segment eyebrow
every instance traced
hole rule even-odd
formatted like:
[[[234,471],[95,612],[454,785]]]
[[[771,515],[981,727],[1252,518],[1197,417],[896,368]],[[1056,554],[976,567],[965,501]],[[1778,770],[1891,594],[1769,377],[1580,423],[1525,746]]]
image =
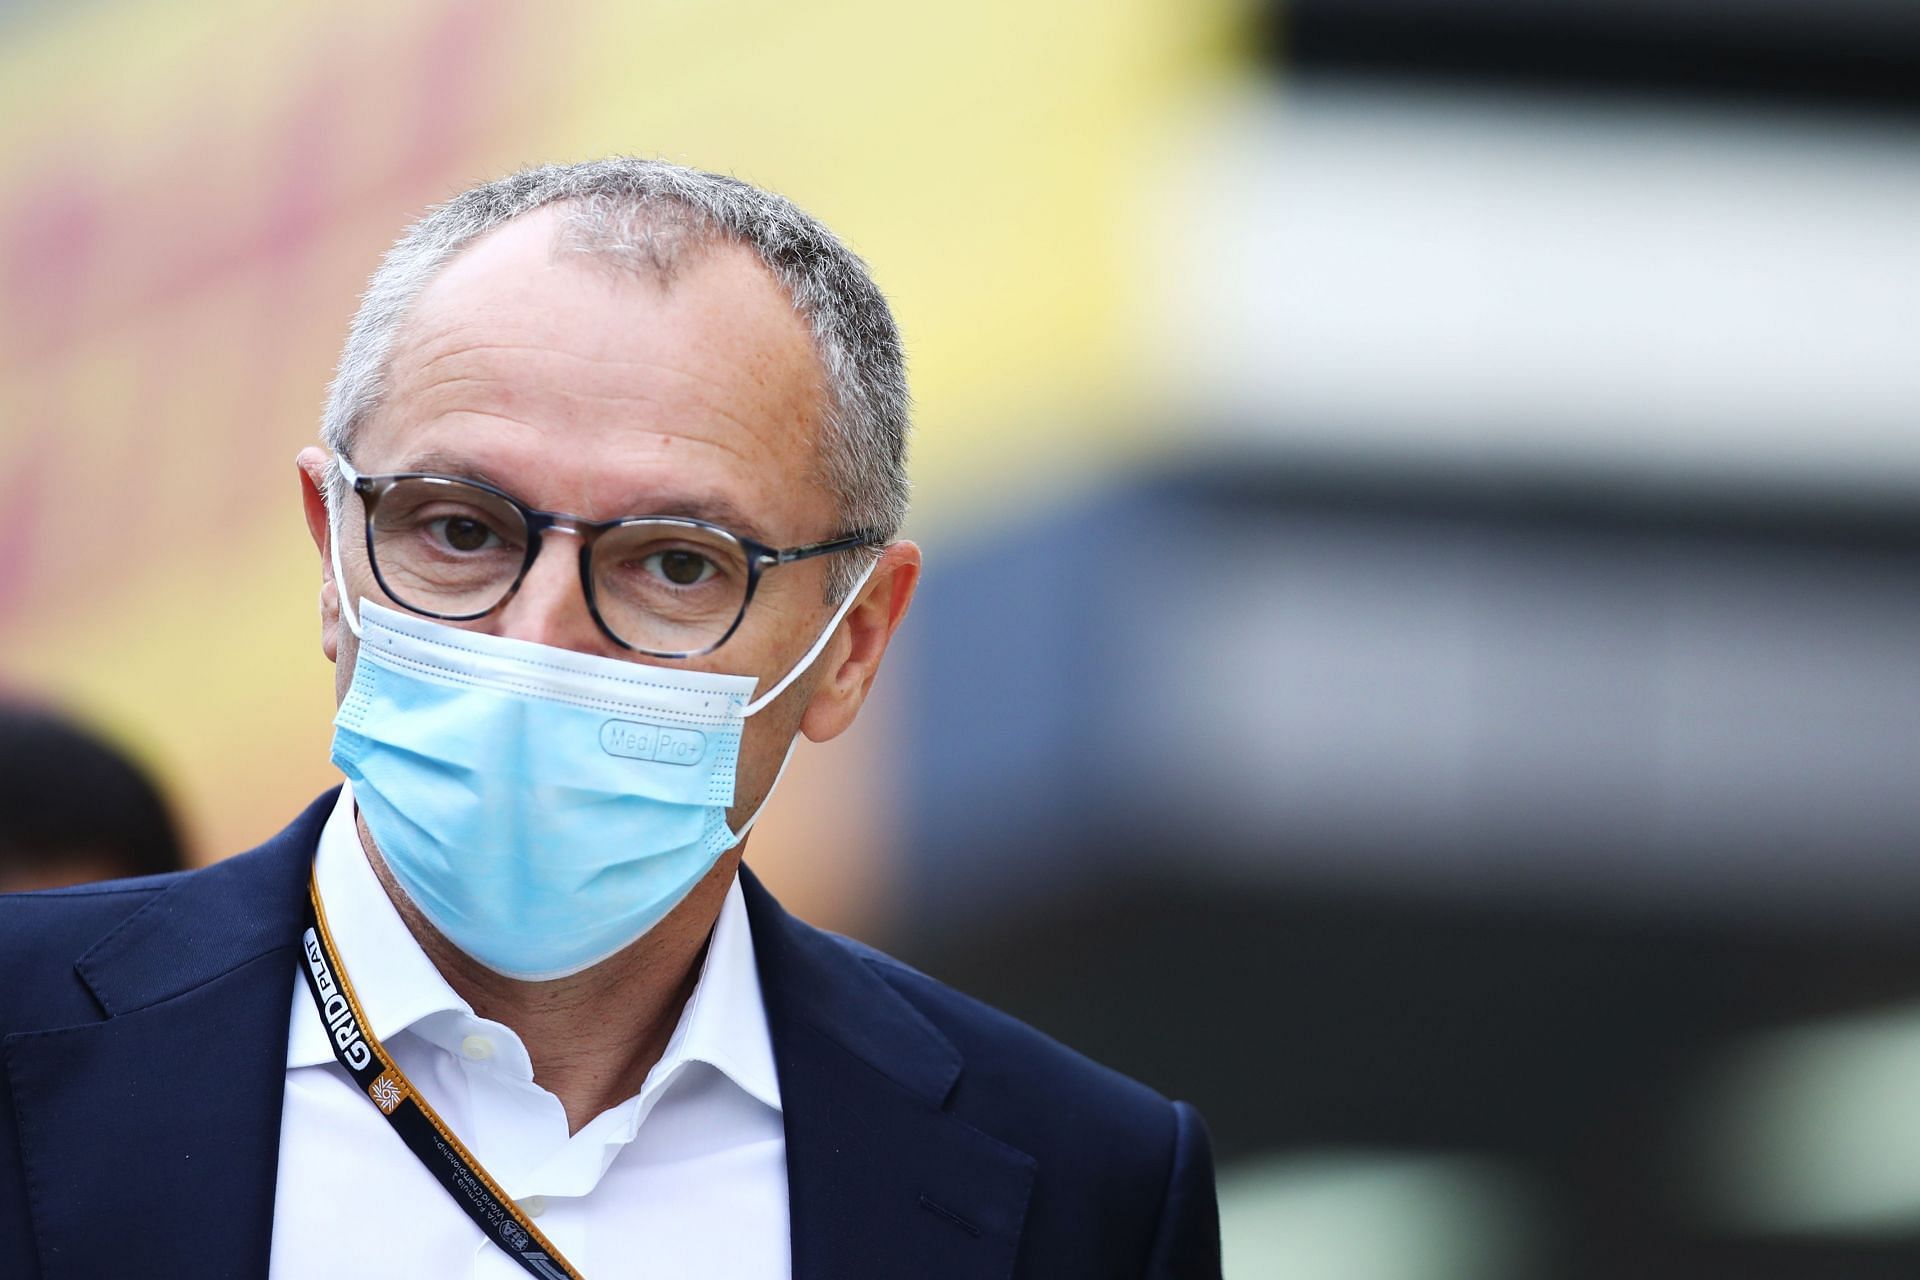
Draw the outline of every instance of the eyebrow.
[[[747,514],[729,500],[719,495],[677,497],[663,501],[658,499],[632,503],[621,518],[636,516],[665,516],[695,519],[716,525],[755,541],[771,544],[772,540]],[[523,498],[515,487],[472,461],[444,451],[431,450],[408,460],[399,470],[438,474],[457,479],[477,481],[511,495],[531,508],[540,509]]]

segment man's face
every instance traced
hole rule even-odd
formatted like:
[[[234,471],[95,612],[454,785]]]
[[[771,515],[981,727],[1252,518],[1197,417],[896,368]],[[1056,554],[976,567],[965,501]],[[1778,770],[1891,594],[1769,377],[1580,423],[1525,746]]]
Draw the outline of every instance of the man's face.
[[[506,225],[465,250],[431,283],[400,330],[383,405],[363,426],[350,458],[361,474],[425,471],[487,481],[532,507],[600,520],[646,514],[697,516],[777,547],[838,536],[835,503],[816,473],[816,446],[827,394],[810,335],[782,289],[749,250],[723,243],[689,257],[668,287],[554,247],[555,212],[544,209]],[[765,689],[803,655],[833,611],[825,598],[825,558],[767,571],[739,629],[717,651],[685,661],[645,658],[615,644],[595,625],[581,589],[577,538],[550,533],[514,598],[485,618],[452,625],[603,656],[757,676]],[[747,725],[733,814],[736,827],[762,800],[817,681],[849,648],[838,639],[811,672]],[[350,496],[339,524],[345,600],[373,599],[394,608],[367,567],[360,499]],[[337,596],[326,611],[340,697],[351,683],[356,644],[337,618]]]

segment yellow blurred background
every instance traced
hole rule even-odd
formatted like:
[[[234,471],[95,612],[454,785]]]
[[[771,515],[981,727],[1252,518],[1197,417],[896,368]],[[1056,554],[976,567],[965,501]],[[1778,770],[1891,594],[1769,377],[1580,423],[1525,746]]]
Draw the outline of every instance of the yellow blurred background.
[[[293,452],[315,437],[323,390],[362,282],[406,221],[470,183],[527,164],[629,152],[719,170],[783,192],[832,226],[868,260],[903,324],[916,400],[914,530],[940,530],[1078,484],[1141,445],[1138,265],[1149,173],[1179,104],[1247,61],[1236,1],[905,6],[862,0],[808,7],[756,1],[419,3],[120,3],[30,10],[14,18],[0,57],[0,249],[7,263],[0,389],[0,679],[75,709],[131,748],[171,789],[200,860],[250,848],[336,778],[326,759],[332,696],[316,640],[317,562],[298,514]],[[867,815],[803,814],[805,783],[786,788],[755,841],[757,862],[784,865],[793,846],[842,846]],[[840,920],[856,909],[795,882],[789,889]],[[845,766],[804,760],[799,767],[855,776],[856,743]]]

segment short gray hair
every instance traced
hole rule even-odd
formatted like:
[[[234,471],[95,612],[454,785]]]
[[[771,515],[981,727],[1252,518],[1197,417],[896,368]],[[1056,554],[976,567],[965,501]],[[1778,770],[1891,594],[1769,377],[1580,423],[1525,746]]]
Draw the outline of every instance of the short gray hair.
[[[750,248],[787,291],[810,330],[825,377],[829,400],[819,443],[820,476],[833,492],[844,532],[867,531],[883,542],[896,536],[907,509],[906,441],[910,407],[901,341],[890,309],[863,262],[828,229],[783,197],[730,177],[653,160],[612,157],[583,163],[534,167],[469,189],[433,209],[407,229],[374,272],[355,315],[328,393],[321,435],[330,450],[349,455],[359,428],[383,401],[395,337],[417,298],[457,253],[488,232],[541,207],[564,204],[563,245],[619,268],[670,278],[683,255],[720,239]],[[863,562],[856,553],[835,557],[828,593],[836,599],[852,586]],[[337,502],[345,492],[330,460],[328,498]]]

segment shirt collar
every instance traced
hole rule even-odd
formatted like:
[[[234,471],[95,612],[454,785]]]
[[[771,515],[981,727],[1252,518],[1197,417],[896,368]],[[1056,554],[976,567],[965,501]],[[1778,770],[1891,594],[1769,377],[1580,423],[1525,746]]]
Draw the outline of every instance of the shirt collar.
[[[743,1091],[777,1112],[783,1108],[743,892],[736,875],[728,890],[711,936],[700,978],[690,996],[671,1044],[651,1076],[664,1079],[679,1061],[703,1061],[718,1070]]]
[[[438,1014],[473,1016],[472,1008],[451,988],[413,937],[373,871],[359,838],[350,782],[345,785],[318,839],[314,873],[335,948],[374,1035],[384,1042],[425,1022],[450,1023]],[[707,1062],[754,1099],[778,1111],[782,1105],[744,898],[737,877],[730,886],[712,932],[702,970],[662,1058],[649,1075],[648,1084],[670,1080],[684,1062]],[[335,1060],[330,1041],[302,980],[297,977],[295,1013],[290,1025],[287,1067],[313,1066]]]

